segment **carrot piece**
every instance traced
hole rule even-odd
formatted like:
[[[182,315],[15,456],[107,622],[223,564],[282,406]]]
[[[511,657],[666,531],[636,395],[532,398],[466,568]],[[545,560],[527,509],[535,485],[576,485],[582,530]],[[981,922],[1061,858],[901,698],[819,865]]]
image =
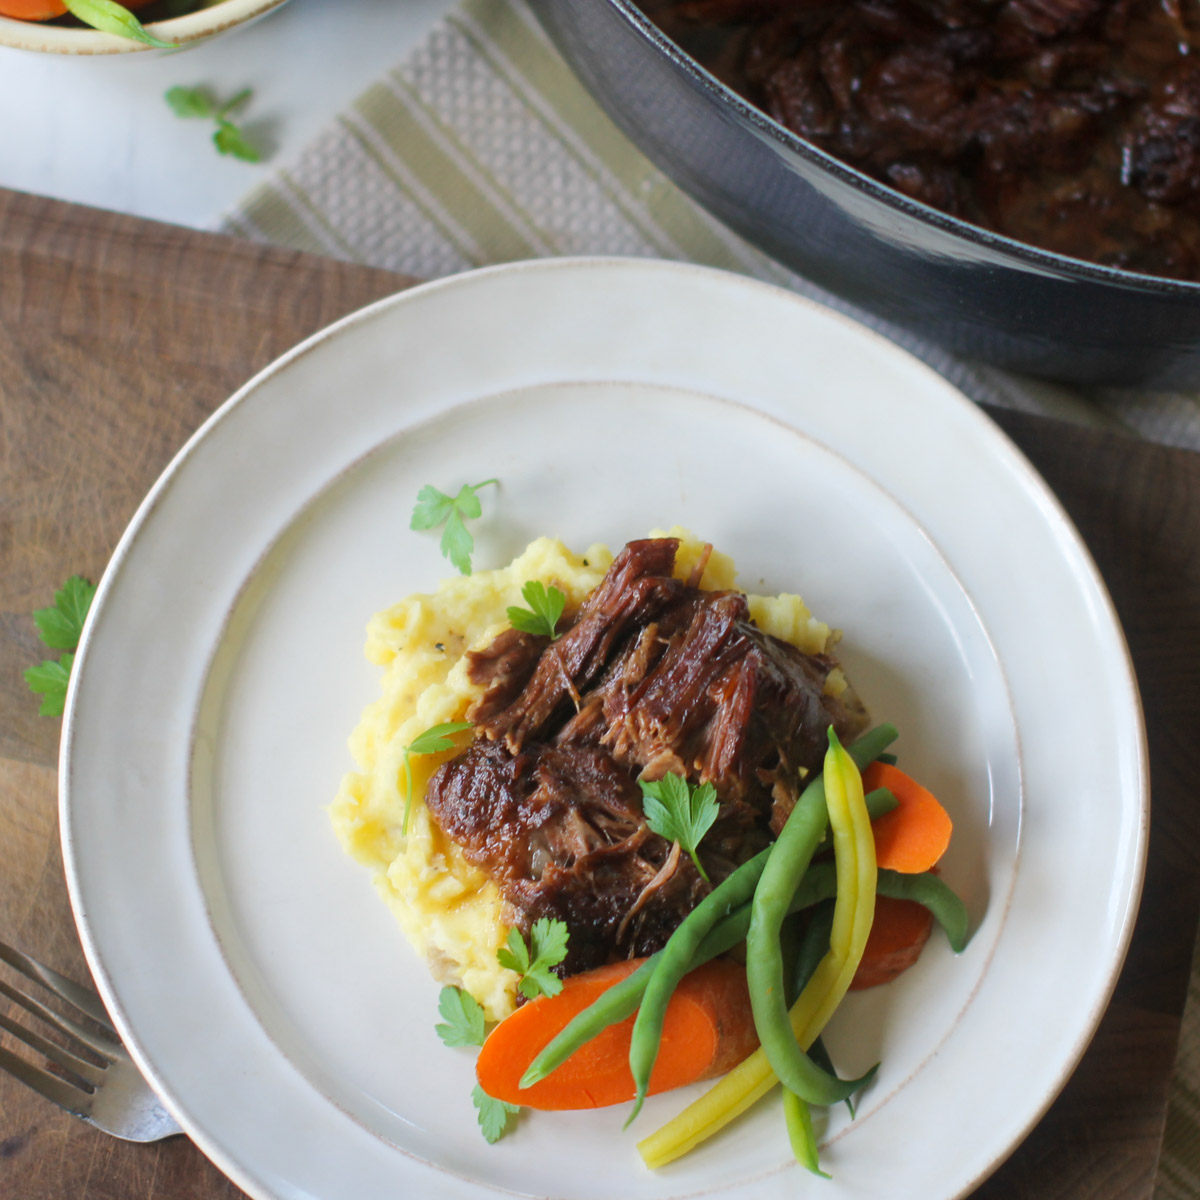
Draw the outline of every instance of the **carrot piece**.
[[[931,870],[948,847],[952,830],[952,822],[947,812],[931,793],[895,766],[875,761],[863,773],[863,789],[887,788],[895,795],[899,806],[873,821],[877,866],[908,874],[916,874]]]
[[[850,986],[852,990],[860,990],[889,982],[915,963],[931,933],[933,918],[928,909],[914,901],[877,896],[873,923],[860,964]]]
[[[59,0],[0,0],[0,15],[25,20],[38,21],[47,20],[66,13],[66,6]]]
[[[542,996],[520,1007],[491,1031],[477,1058],[477,1079],[484,1092],[497,1099],[543,1110],[599,1108],[633,1099],[636,1091],[628,1060],[634,1016],[610,1026],[568,1058],[555,1072],[531,1087],[522,1090],[518,1081],[543,1047],[599,995],[642,964],[639,958],[566,978],[562,991],[554,997]],[[697,968],[682,980],[668,1006],[660,1048],[648,1088],[651,1095],[726,1072],[758,1047],[744,967],[719,958]]]

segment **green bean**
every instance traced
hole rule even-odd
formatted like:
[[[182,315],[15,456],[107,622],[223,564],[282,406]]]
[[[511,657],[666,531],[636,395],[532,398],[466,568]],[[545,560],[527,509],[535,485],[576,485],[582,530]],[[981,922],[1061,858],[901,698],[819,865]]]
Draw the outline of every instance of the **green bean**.
[[[892,896],[897,900],[915,900],[929,910],[942,928],[956,954],[966,945],[967,918],[965,905],[938,877],[927,871],[922,875],[904,875],[881,866],[875,887],[880,896]],[[700,944],[691,963],[693,970],[745,941],[750,927],[750,904],[739,906],[718,922]],[[834,898],[838,891],[838,878],[833,863],[814,863],[809,868],[787,907],[788,913],[798,912]],[[615,1020],[624,1020],[637,1006],[635,1000],[634,1007],[628,1009]],[[647,968],[645,964],[631,978],[647,979],[642,973]]]
[[[605,992],[567,1024],[535,1058],[520,1080],[520,1087],[529,1087],[548,1076],[580,1047],[610,1025],[625,1019],[638,1009],[651,977],[685,925],[681,925],[663,949],[654,954],[634,972]],[[687,925],[703,907],[706,911],[692,923],[696,927],[707,915],[713,917],[708,926],[719,927],[731,908],[747,908],[745,902],[752,893],[769,852],[769,848],[739,867],[710,894],[683,923]],[[710,943],[704,936],[709,930],[700,931],[705,953],[688,967],[701,965],[743,941],[745,937],[745,923],[735,923]]]
[[[804,937],[791,974],[785,981],[786,985],[785,1002],[790,1009],[829,949],[833,917],[833,905],[825,898],[815,903]],[[801,892],[798,888],[792,899]]]
[[[885,722],[866,732],[846,749],[861,772],[884,752],[887,746],[894,742],[899,735],[895,725]]]
[[[912,900],[927,908],[943,929],[953,950],[957,953],[963,950],[967,942],[968,916],[962,900],[934,873],[907,874],[880,867],[877,876],[876,889],[879,895],[891,898]],[[836,872],[833,862],[821,862],[811,866],[793,895],[788,911],[796,912],[836,896]],[[725,939],[744,926],[749,931],[749,915],[737,910],[713,931]]]
[[[934,873],[908,874],[880,869],[877,889],[880,894],[897,899],[913,900],[927,909],[943,928],[953,950],[958,953],[964,949],[968,938],[969,919],[965,904],[951,888]]]
[[[793,966],[793,970],[788,979],[787,1001],[789,1009],[814,973],[820,961],[829,950],[834,908],[830,901],[821,901],[814,909],[809,919],[801,949]],[[830,1074],[836,1074],[835,1069],[821,1036],[817,1036],[809,1049],[809,1055],[817,1065]],[[852,1097],[848,1097],[846,1103],[853,1119],[854,1109]]]
[[[790,1145],[798,1162],[807,1169],[825,1178],[831,1177],[820,1170],[815,1135],[809,1106],[793,1092],[783,1087],[783,1100]],[[831,1075],[837,1074],[822,1037],[818,1036],[809,1048],[809,1055],[816,1065]],[[855,1108],[853,1095],[845,1099],[850,1119],[854,1120]],[[822,956],[828,948],[828,928],[826,928],[825,949],[820,952]],[[800,988],[808,981],[805,977]],[[815,960],[812,965],[815,970]]]
[[[528,1088],[546,1078],[579,1048],[597,1036],[606,1028],[625,1019],[637,1010],[649,979],[662,952],[658,951],[628,976],[603,992],[593,1003],[576,1015],[537,1055],[519,1081],[519,1087]]]
[[[659,1045],[667,1007],[679,980],[696,965],[696,950],[719,918],[760,890],[759,877],[777,854],[779,843],[789,827],[803,827],[803,836],[808,845],[805,868],[828,823],[822,778],[818,774],[807,784],[776,843],[750,862],[757,864],[753,885],[748,891],[742,886],[715,902],[717,895],[751,864],[743,866],[698,905],[673,934],[649,980],[632,1032],[629,1061],[636,1088],[635,1103],[626,1126],[636,1117],[644,1101]],[[864,734],[849,751],[860,768],[870,762],[898,736],[895,727],[886,723]],[[843,1084],[827,1077],[821,1079],[825,1091]],[[783,901],[785,909],[790,895]]]
[[[887,787],[879,787],[867,793],[864,798],[869,816],[872,821],[898,807],[899,802],[893,793]]]
[[[608,1026],[625,1019],[638,1009],[650,978],[662,955],[661,949],[645,961],[637,970],[603,993],[564,1027],[535,1058],[519,1083],[523,1089],[547,1077],[578,1049]],[[715,925],[700,943],[690,969],[700,966],[743,942],[749,925],[750,905],[742,904]]]
[[[782,924],[780,935],[781,952],[784,966],[784,976],[787,981],[795,977],[798,958],[802,946],[806,939],[809,923],[809,916],[803,912],[789,913]]]
[[[790,971],[784,975],[787,986],[786,1001],[789,1007],[794,1003],[829,948],[834,909],[832,903],[825,899],[815,905],[808,921],[800,948]],[[831,1075],[837,1074],[822,1039],[818,1037],[809,1048],[809,1056],[816,1065]],[[855,1112],[853,1097],[847,1097],[845,1101],[852,1120]],[[784,1088],[785,1097],[792,1094],[797,1104],[805,1103]],[[790,1140],[795,1148],[795,1137],[789,1133]],[[795,1117],[788,1112],[788,1121],[794,1121]],[[808,1165],[802,1158],[802,1165]]]
[[[869,817],[872,822],[899,806],[899,802],[891,790],[885,787],[880,787],[866,793],[864,797]],[[821,844],[824,845],[828,838],[828,830],[826,830],[821,839]]]
[[[785,1087],[806,1103],[828,1105],[842,1100],[860,1088],[872,1072],[860,1080],[842,1081],[817,1066],[798,1044],[788,1019],[779,936],[780,926],[828,823],[824,781],[820,776],[805,789],[776,840],[753,897],[747,943],[747,977],[757,1033],[767,1059]],[[872,747],[867,763],[883,750],[884,746]]]
[[[967,911],[958,896],[936,876],[931,874],[907,875],[881,868],[876,881],[879,894],[899,899],[908,899],[923,904],[941,924],[954,950],[959,953],[965,946],[967,927]],[[828,948],[833,909],[827,900],[820,900],[815,908],[789,977],[788,1004],[792,1004]],[[790,1142],[798,1161],[810,1170],[815,1170],[815,1147],[805,1140],[806,1133],[797,1110],[805,1102],[784,1088],[784,1101]],[[790,911],[794,912],[810,898],[813,890],[830,888],[831,898],[836,888],[836,880],[824,870],[825,863],[809,872],[804,883],[794,896]],[[822,1038],[818,1037],[809,1049],[809,1055],[815,1064],[830,1074],[837,1073]],[[845,1100],[851,1120],[856,1115],[853,1096]],[[814,871],[819,872],[818,878],[813,878]],[[811,1153],[812,1161],[804,1156]]]
[[[890,898],[911,899],[925,906],[942,926],[955,953],[965,948],[966,912],[961,900],[939,877],[931,873],[905,874],[880,867],[877,880],[877,893]],[[749,928],[751,910],[748,904],[735,910],[715,926],[698,949],[693,966],[699,966],[744,941]],[[797,913],[836,896],[836,875],[834,864],[824,862],[812,865],[789,902],[788,913]]]
[[[519,1082],[524,1089],[549,1076],[578,1049],[610,1025],[625,1019],[637,1010],[662,950],[645,961],[637,970],[606,991],[576,1017],[539,1053]],[[907,875],[880,868],[877,883],[878,894],[901,899],[912,899],[928,908],[945,931],[956,953],[965,947],[967,924],[966,908],[949,887],[933,874]],[[745,941],[750,922],[751,906],[744,903],[718,922],[701,941],[689,969],[693,969],[721,955]],[[789,913],[795,913],[833,898],[836,893],[836,874],[832,863],[823,862],[811,866],[790,900]]]
[[[832,1177],[820,1169],[816,1136],[809,1107],[800,1097],[784,1087],[782,1099],[789,1142],[797,1162],[811,1172],[825,1179]]]
[[[699,966],[743,941],[749,928],[750,905],[733,911],[715,926],[702,943],[689,969]],[[836,894],[836,877],[833,862],[814,865],[799,884],[788,907],[791,914]],[[861,769],[878,757],[879,752],[897,736],[896,727],[884,724],[868,732],[849,748],[851,756]],[[872,819],[895,806],[895,798],[888,789],[879,788],[867,795],[869,811],[873,803],[880,811],[872,813]],[[822,786],[819,776],[810,782],[809,787],[813,787]]]
[[[716,924],[734,909],[745,904],[753,894],[771,854],[770,846],[732,873],[692,910],[674,932],[662,950],[647,984],[631,1035],[629,1061],[636,1089],[634,1106],[625,1127],[637,1116],[645,1099],[652,1070],[657,1057],[667,1007],[678,983],[694,966],[697,950]]]
[[[788,985],[787,1001],[789,1009],[814,973],[820,961],[829,950],[834,908],[829,899],[818,902],[811,914],[800,954],[797,958],[792,975],[787,979]],[[837,1073],[821,1036],[817,1036],[809,1049],[809,1055],[816,1064],[831,1075]],[[853,1098],[848,1096],[845,1102],[852,1119],[854,1115]]]
[[[822,1037],[818,1036],[813,1042],[808,1052],[813,1061],[824,1070],[831,1074],[836,1074],[836,1070]],[[855,1116],[855,1106],[853,1097],[847,1097],[845,1102],[851,1119]]]

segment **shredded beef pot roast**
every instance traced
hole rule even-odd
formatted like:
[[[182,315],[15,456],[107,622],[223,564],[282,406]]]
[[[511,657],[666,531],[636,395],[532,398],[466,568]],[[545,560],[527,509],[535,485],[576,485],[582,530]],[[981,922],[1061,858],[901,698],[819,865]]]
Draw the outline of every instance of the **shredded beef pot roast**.
[[[540,916],[563,919],[572,932],[565,974],[657,950],[708,889],[687,855],[645,826],[639,781],[682,772],[691,783],[713,782],[721,804],[718,819],[700,846],[701,858],[715,883],[768,843],[794,805],[800,773],[820,769],[830,722],[845,739],[862,730],[866,716],[855,699],[835,700],[822,692],[833,659],[805,654],[755,627],[740,592],[700,590],[698,573],[686,583],[672,576],[678,542],[664,537],[629,543],[556,641],[511,630],[470,660],[471,676],[488,689],[469,714],[478,732],[473,746],[435,772],[425,800],[439,827],[498,883],[514,925],[526,929]]]
[[[649,16],[716,76],[798,135],[871,176],[931,206],[1044,249],[1142,273],[1200,281],[1200,0],[639,0]]]

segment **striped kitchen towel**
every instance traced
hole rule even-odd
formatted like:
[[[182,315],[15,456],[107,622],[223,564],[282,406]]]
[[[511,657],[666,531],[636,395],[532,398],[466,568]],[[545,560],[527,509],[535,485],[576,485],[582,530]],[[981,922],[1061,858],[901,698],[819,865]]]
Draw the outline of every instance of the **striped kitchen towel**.
[[[846,311],[847,306],[765,258],[687,198],[616,129],[571,74],[521,0],[463,0],[392,73],[372,85],[297,158],[249,195],[223,222],[227,232],[429,279],[484,265],[539,256],[604,254],[664,257],[716,266],[777,283]],[[1118,426],[1159,442],[1200,450],[1200,399],[1192,395],[1068,389],[961,360],[886,329],[976,399],[1093,425]],[[1200,1195],[1200,983],[1193,980],[1158,1187],[1157,1200],[1192,1200]]]

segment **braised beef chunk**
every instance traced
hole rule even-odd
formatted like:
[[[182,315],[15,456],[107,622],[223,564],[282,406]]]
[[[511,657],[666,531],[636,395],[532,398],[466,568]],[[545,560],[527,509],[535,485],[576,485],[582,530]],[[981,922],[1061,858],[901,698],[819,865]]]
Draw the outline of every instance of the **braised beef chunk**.
[[[680,772],[693,783],[712,781],[720,802],[719,817],[700,847],[707,872],[716,882],[768,843],[794,804],[800,774],[820,768],[830,722],[847,738],[861,730],[865,714],[853,703],[834,701],[822,692],[833,660],[807,655],[759,630],[749,618],[745,597],[736,592],[705,592],[672,576],[678,544],[673,538],[629,543],[557,641],[506,632],[468,664],[473,679],[489,687],[472,711],[478,738],[468,750],[438,769],[425,797],[434,820],[500,887],[514,923],[526,929],[538,916],[558,917],[572,930],[566,973],[657,950],[708,889],[688,856],[645,826],[639,780]]]
[[[702,882],[689,860],[683,860],[664,839],[650,833],[643,822],[640,788],[601,748],[536,743],[513,755],[502,741],[481,740],[436,773],[426,800],[443,831],[462,846],[468,859],[493,876],[514,913],[514,922],[526,927],[542,915],[564,920],[572,932],[564,972],[583,971],[621,956],[652,953],[699,898]]]
[[[653,20],[723,81],[798,135],[877,179],[936,208],[1045,249],[1145,273],[1200,280],[1200,71],[1200,0],[639,0]]]
[[[666,643],[658,661],[633,688],[612,689],[604,701],[608,729],[603,738],[616,759],[652,780],[672,771],[713,782],[723,800],[752,800],[761,790],[764,769],[794,779],[799,769],[814,770],[824,755],[826,730],[831,720],[821,691],[833,661],[809,656],[759,631],[749,620],[743,596],[712,592],[696,605],[689,625]]]
[[[484,696],[471,708],[470,719],[478,723],[485,723],[509,707],[525,688],[548,641],[548,637],[524,632],[513,627],[498,636],[485,650],[467,653],[467,674],[473,683],[487,687]]]
[[[488,738],[504,737],[511,751],[518,751],[527,738],[538,735],[555,716],[561,717],[597,677],[628,633],[646,623],[681,592],[683,585],[670,576],[678,543],[668,538],[629,543],[615,560],[603,580],[581,608],[575,623],[540,656],[530,681],[516,701],[489,719],[478,721],[478,709],[469,714]]]

